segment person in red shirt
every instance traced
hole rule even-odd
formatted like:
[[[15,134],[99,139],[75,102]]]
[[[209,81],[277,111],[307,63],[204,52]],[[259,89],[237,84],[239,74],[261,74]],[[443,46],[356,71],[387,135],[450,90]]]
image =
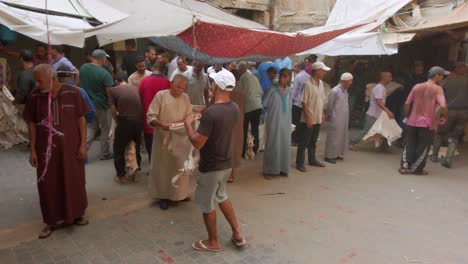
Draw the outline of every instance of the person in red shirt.
[[[169,89],[171,85],[170,81],[163,75],[165,69],[165,65],[162,61],[158,61],[153,64],[152,69],[152,75],[145,78],[141,81],[139,87],[139,91],[142,102],[144,112],[144,116],[145,120],[148,109],[156,94],[160,91]],[[151,155],[153,136],[153,129],[144,121],[144,137],[145,147],[148,154],[149,160],[151,160]]]

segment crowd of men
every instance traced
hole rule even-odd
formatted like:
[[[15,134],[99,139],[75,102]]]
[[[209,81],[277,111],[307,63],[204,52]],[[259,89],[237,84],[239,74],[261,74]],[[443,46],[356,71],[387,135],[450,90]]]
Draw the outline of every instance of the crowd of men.
[[[404,144],[399,172],[403,174],[428,174],[423,168],[436,132],[432,161],[438,161],[438,152],[444,140],[448,140],[448,151],[441,165],[451,168],[454,154],[468,118],[468,86],[466,65],[457,62],[451,73],[438,66],[430,68],[425,79],[417,79],[400,101],[401,114],[396,114],[386,102],[388,86],[392,81],[392,72],[381,70],[379,83],[372,89],[364,124],[358,135],[350,140],[348,134],[351,102],[348,91],[355,78],[351,72],[340,73],[338,84],[329,92],[325,91],[323,79],[331,69],[313,55],[293,65],[289,58],[257,64],[249,62],[218,64],[208,67],[199,61],[189,62],[184,56],[177,56],[171,61],[168,54],[150,46],[143,55],[139,53],[134,40],[127,40],[127,52],[120,71],[115,72],[105,50],[97,49],[89,53],[88,61],[78,69],[64,55],[60,45],[50,48],[51,62],[47,60],[47,51],[44,46],[38,45],[35,52],[24,50],[18,54],[24,70],[19,74],[15,104],[26,104],[23,115],[29,126],[31,165],[37,168],[39,193],[43,220],[47,224],[38,237],[46,238],[58,227],[64,224],[86,225],[88,221],[84,217],[87,202],[84,168],[88,151],[95,140],[100,139],[100,160],[113,159],[116,171],[115,182],[124,184],[138,180],[137,173],[141,166],[141,145],[145,147],[150,163],[148,190],[164,211],[177,202],[189,200],[194,195],[194,201],[202,212],[209,239],[196,241],[192,246],[197,251],[221,251],[221,245],[217,239],[215,205],[219,204],[221,210],[232,228],[232,241],[237,246],[243,246],[246,242],[240,231],[232,205],[227,196],[227,182],[233,182],[241,158],[253,157],[263,148],[263,175],[268,181],[278,176],[287,177],[290,173],[291,145],[297,146],[296,169],[301,172],[308,172],[307,164],[314,167],[325,167],[317,155],[317,145],[322,126],[326,122],[325,150],[324,161],[333,165],[344,160],[348,148],[355,150],[380,116],[387,115],[390,120],[403,118]],[[193,148],[200,150],[197,177],[180,177],[175,187],[173,180],[185,163]],[[126,155],[135,155],[137,167],[135,173],[127,173]],[[49,93],[52,99],[51,104],[52,118],[49,123]],[[258,129],[262,123],[265,129],[263,136]],[[110,147],[111,134],[113,138],[113,154]],[[52,142],[48,139],[52,130]],[[112,132],[113,119],[116,125]],[[52,147],[50,155],[45,154]]]

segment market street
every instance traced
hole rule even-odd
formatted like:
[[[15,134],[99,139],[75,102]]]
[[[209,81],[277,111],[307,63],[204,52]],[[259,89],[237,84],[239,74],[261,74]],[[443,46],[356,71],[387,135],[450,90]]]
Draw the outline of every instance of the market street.
[[[254,161],[244,161],[238,180],[229,186],[229,192],[249,244],[244,250],[237,251],[230,242],[230,231],[226,222],[219,216],[220,236],[224,249],[221,253],[198,253],[190,248],[191,243],[206,236],[201,215],[192,202],[184,202],[163,212],[146,196],[146,176],[136,185],[118,185],[113,181],[114,171],[112,160],[98,161],[96,143],[87,168],[88,215],[90,222],[89,226],[58,230],[48,239],[40,240],[36,238],[42,226],[34,172],[30,167],[25,146],[0,151],[0,263],[230,263],[335,263],[384,264],[407,263],[460,264],[468,262],[468,204],[468,179],[466,146],[461,150],[462,156],[457,157],[454,168],[450,170],[428,161],[429,176],[398,175],[400,150],[392,147],[392,153],[379,153],[371,149],[348,153],[346,161],[322,169],[309,167],[308,173],[301,173],[292,168],[289,178],[282,177],[268,181],[261,176],[262,154]],[[144,154],[143,173],[148,172],[148,161]],[[323,139],[319,149],[319,157],[323,157]]]

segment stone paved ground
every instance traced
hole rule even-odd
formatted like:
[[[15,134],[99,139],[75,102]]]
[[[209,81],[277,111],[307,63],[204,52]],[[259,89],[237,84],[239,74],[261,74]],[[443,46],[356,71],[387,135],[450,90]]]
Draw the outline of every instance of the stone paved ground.
[[[112,182],[112,161],[92,161],[87,168],[88,191],[90,198],[89,216],[91,224],[85,227],[75,227],[59,230],[46,240],[34,239],[41,226],[33,173],[28,167],[26,154],[17,149],[0,152],[0,263],[230,263],[247,263],[394,264],[401,263],[468,264],[468,174],[467,149],[462,150],[462,156],[457,158],[454,169],[448,171],[436,164],[428,163],[429,176],[402,176],[397,173],[399,151],[395,149],[391,155],[368,150],[351,153],[345,162],[322,169],[311,168],[308,173],[301,174],[293,170],[289,177],[266,181],[261,176],[261,157],[256,161],[245,161],[235,184],[228,187],[249,245],[243,250],[237,250],[229,243],[230,231],[223,218],[219,215],[219,230],[224,249],[222,253],[199,253],[192,250],[189,245],[196,240],[206,238],[201,216],[191,202],[182,203],[164,213],[145,196],[144,181],[138,185],[118,186]]]

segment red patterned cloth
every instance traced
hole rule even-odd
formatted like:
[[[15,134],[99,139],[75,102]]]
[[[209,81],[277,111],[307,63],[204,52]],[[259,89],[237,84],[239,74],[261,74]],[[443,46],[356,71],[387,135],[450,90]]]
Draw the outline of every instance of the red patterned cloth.
[[[211,56],[230,58],[235,58],[251,56],[257,56],[282,57],[294,54],[311,49],[337,37],[359,26],[351,27],[328,32],[321,33],[314,35],[300,35],[302,34],[293,35],[270,31],[262,31],[203,22],[199,21],[194,25],[177,35],[177,36],[194,48]]]

